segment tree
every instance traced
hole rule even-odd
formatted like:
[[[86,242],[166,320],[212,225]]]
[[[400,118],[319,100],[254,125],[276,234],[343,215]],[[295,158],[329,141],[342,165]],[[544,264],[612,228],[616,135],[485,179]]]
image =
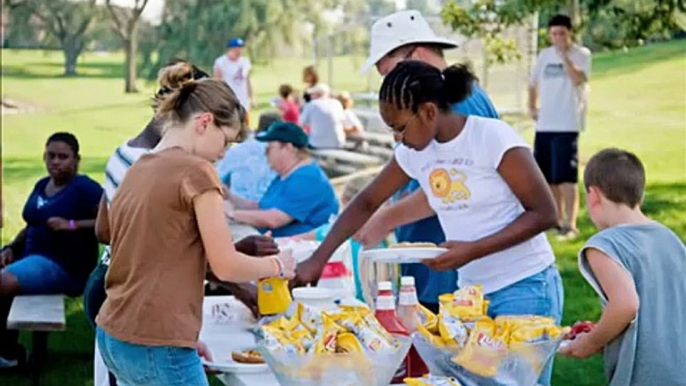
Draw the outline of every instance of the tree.
[[[459,3],[454,0],[444,5],[442,13],[444,22],[467,37],[476,37],[484,39],[493,61],[504,62],[516,57],[516,49],[512,42],[502,39],[500,33],[507,27],[519,24],[536,12],[541,11],[546,14],[561,13],[568,14],[572,19],[579,35],[588,34],[589,39],[599,42],[605,47],[611,48],[641,44],[643,40],[653,37],[664,37],[680,29],[677,20],[679,13],[686,11],[684,0],[517,0],[506,1],[494,0],[479,0]],[[588,25],[600,27],[586,30]],[[604,38],[607,33],[612,39]]]
[[[158,52],[156,65],[150,68],[149,77],[153,78],[160,66],[169,59],[177,56],[191,60],[205,69],[209,70],[215,58],[222,52],[227,40],[232,37],[242,37],[246,42],[246,49],[252,60],[259,61],[273,56],[276,46],[304,44],[312,39],[304,25],[309,24],[316,35],[327,25],[322,19],[325,9],[331,9],[338,0],[235,0],[230,2],[223,0],[166,0],[163,10],[161,23],[158,27]]]
[[[130,8],[117,7],[111,4],[111,0],[106,0],[105,3],[111,14],[113,22],[113,30],[121,39],[123,43],[125,52],[125,93],[132,93],[137,92],[136,84],[137,74],[138,31],[140,18],[142,13],[150,0],[134,0],[134,6]]]
[[[76,67],[78,58],[86,47],[88,40],[88,31],[96,11],[96,0],[77,1],[67,0],[13,0],[11,6],[26,7],[36,18],[47,33],[58,41],[65,57],[65,76],[71,76],[76,75]]]

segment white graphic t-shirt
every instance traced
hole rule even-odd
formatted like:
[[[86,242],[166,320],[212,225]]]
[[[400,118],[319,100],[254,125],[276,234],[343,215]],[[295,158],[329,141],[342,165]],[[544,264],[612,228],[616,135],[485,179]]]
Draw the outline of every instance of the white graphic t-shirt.
[[[248,88],[248,78],[251,68],[250,60],[244,57],[240,57],[235,61],[230,60],[227,55],[222,55],[215,60],[214,67],[220,70],[224,81],[232,90],[236,95],[242,105],[246,110],[250,109],[249,93]]]
[[[412,178],[418,180],[441,224],[448,241],[474,241],[491,235],[505,228],[524,212],[524,207],[497,170],[505,153],[513,148],[530,146],[508,125],[499,120],[474,116],[469,116],[462,132],[450,142],[439,143],[434,140],[423,151],[416,151],[401,145],[396,148],[395,157],[401,168]],[[545,235],[541,233],[530,239],[507,249],[485,256],[458,269],[459,286],[481,284],[485,293],[491,293],[539,272],[546,268],[554,262],[554,255]]]
[[[537,132],[578,132],[584,128],[588,94],[588,81],[576,87],[572,82],[564,67],[562,58],[556,47],[548,47],[540,52],[531,75],[530,84],[537,87],[539,103],[539,114],[536,126]],[[570,48],[568,54],[570,59],[588,78],[591,70],[591,53],[587,48],[575,45]]]

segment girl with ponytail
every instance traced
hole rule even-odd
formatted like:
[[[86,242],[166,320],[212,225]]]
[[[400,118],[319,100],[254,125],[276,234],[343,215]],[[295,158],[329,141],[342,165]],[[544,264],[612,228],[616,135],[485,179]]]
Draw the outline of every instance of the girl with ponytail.
[[[295,262],[289,254],[282,254],[256,258],[240,253],[230,241],[232,237],[223,210],[222,188],[212,163],[222,157],[227,146],[241,138],[244,130],[242,123],[245,113],[231,89],[221,81],[180,74],[184,69],[191,68],[187,63],[179,63],[166,69],[159,77],[171,85],[154,99],[155,121],[160,127],[161,139],[150,152],[141,156],[128,170],[111,199],[109,210],[100,212],[96,224],[96,232],[102,240],[111,242],[111,259],[105,281],[107,298],[97,316],[96,340],[105,364],[117,379],[118,386],[204,386],[209,385],[198,354],[207,355],[205,346],[197,341],[201,324],[204,283],[208,265],[219,281],[246,282],[273,276],[292,277]]]
[[[462,115],[451,110],[450,106],[468,97],[475,78],[468,67],[460,65],[451,66],[442,71],[426,63],[415,61],[400,62],[384,79],[379,96],[381,116],[400,143],[393,158],[385,168],[355,199],[345,210],[313,257],[298,266],[296,282],[303,283],[318,279],[326,262],[340,244],[357,231],[393,193],[413,179],[419,181],[425,197],[423,204],[404,211],[386,211],[382,223],[388,226],[387,230],[437,215],[448,241],[441,245],[449,251],[424,263],[435,270],[458,270],[458,286],[481,285],[490,303],[489,315],[526,314],[549,316],[560,322],[562,310],[562,286],[552,250],[543,232],[555,225],[556,209],[553,198],[526,142],[505,122],[494,119]],[[540,381],[544,386],[550,383],[549,365]]]

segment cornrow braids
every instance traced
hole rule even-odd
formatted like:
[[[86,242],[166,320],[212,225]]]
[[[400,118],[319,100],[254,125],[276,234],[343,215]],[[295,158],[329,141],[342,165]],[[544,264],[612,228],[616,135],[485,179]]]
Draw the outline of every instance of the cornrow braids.
[[[402,61],[384,78],[379,95],[379,101],[389,103],[400,110],[410,109],[413,113],[417,113],[420,105],[429,102],[435,103],[442,111],[449,111],[452,104],[461,102],[471,94],[472,85],[476,79],[467,65],[453,65],[442,71],[435,67],[426,63],[418,61]]]

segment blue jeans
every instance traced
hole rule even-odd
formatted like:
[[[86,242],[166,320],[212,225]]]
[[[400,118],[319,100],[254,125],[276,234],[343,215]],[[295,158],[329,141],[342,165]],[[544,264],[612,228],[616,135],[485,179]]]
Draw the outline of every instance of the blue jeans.
[[[108,368],[116,377],[118,386],[209,386],[208,381],[196,349],[166,346],[149,346],[133,344],[116,339],[98,327],[96,331],[96,339],[104,362]]]
[[[490,302],[488,313],[491,318],[501,315],[533,315],[548,316],[554,318],[557,324],[561,323],[563,304],[563,289],[561,277],[557,268],[553,264],[542,271],[518,282],[485,296]],[[546,366],[538,382],[542,385],[546,386],[550,385],[552,372],[553,356]]]
[[[20,288],[20,293],[24,295],[35,295],[66,294],[73,297],[81,295],[85,285],[85,280],[75,278],[61,266],[49,258],[41,255],[27,255],[7,266],[5,270],[14,276],[18,281]]]

